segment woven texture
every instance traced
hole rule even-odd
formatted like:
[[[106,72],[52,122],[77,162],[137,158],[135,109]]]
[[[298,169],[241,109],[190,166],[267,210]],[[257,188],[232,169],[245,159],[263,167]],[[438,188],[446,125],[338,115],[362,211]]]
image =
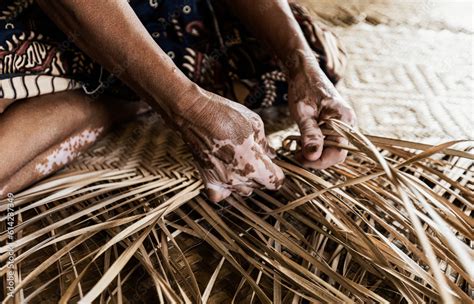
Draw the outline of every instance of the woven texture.
[[[349,53],[350,66],[339,89],[355,108],[361,129],[367,133],[435,143],[453,138],[473,138],[472,111],[472,33],[466,28],[449,25],[449,31],[440,31],[449,24],[434,20],[418,23],[404,15],[409,9],[401,8],[396,12],[404,18],[382,17],[384,10],[390,8],[390,2],[361,3],[356,9],[344,13],[344,18],[328,18],[336,24],[335,30],[345,42]],[[19,195],[18,206],[28,227],[23,233],[27,236],[71,215],[54,209],[70,202],[73,211],[79,212],[106,200],[124,195],[123,199],[111,204],[118,209],[99,209],[83,217],[62,225],[62,233],[100,223],[129,208],[131,213],[140,216],[163,203],[177,191],[166,188],[160,193],[158,185],[147,196],[129,192],[158,183],[187,186],[199,180],[190,155],[178,136],[167,128],[152,114],[117,128],[62,171]],[[317,250],[317,258],[338,270],[343,269],[347,277],[391,302],[400,301],[399,290],[388,282],[383,267],[373,269],[370,249],[361,253],[353,252],[354,258],[329,238],[325,238],[319,231],[326,229],[336,236],[340,231],[325,222],[324,216],[308,216],[316,223],[311,227],[292,219],[307,239]],[[472,161],[456,158],[438,158],[429,162],[430,171],[406,169],[407,173],[427,182],[436,193],[443,197],[467,217],[471,216],[474,186]],[[24,290],[26,297],[66,268],[64,275],[36,297],[34,303],[55,303],[76,276],[69,266],[102,245],[113,236],[103,232],[84,242],[26,286]],[[200,288],[204,289],[221,257],[206,242],[183,233],[175,237],[196,276]],[[157,301],[154,280],[142,269],[132,269],[140,263],[134,260],[120,273],[127,283],[123,285],[124,303],[153,303]],[[230,303],[242,276],[228,262],[224,264],[209,299],[209,303]],[[20,271],[22,279],[65,244],[39,251],[21,263]],[[455,269],[443,261],[442,269],[466,297],[473,295],[473,291]],[[399,221],[367,203],[365,207],[396,224],[401,234],[406,232],[407,240],[416,239],[407,222]],[[108,266],[101,259],[80,287],[84,290],[90,289]],[[463,193],[469,203],[460,201],[458,192],[447,181],[440,181],[433,172],[445,174],[453,181],[469,189]],[[289,201],[293,200],[296,190],[305,189],[304,182],[292,181],[286,190],[277,195]],[[366,175],[372,168],[352,154],[347,162],[357,168],[357,175]],[[346,179],[347,170],[339,168],[325,174],[323,178],[334,183]],[[178,274],[185,265],[175,247],[170,245],[170,260]],[[319,12],[326,2],[325,20],[333,11],[340,12],[326,1],[306,0]],[[247,283],[239,293],[236,303],[249,303],[253,293]],[[277,147],[285,136],[297,132],[293,127],[275,134],[270,138]],[[223,209],[215,211],[231,226],[239,223],[231,213]],[[414,280],[422,281],[401,261],[396,270]],[[405,152],[387,149],[383,154],[389,159],[400,162]],[[267,129],[275,131],[284,124],[278,113],[269,113],[269,119],[278,122]],[[263,279],[260,285],[270,296],[274,282]],[[151,234],[147,239],[146,250],[151,252],[158,242]],[[23,252],[42,241],[46,241],[46,233],[42,239],[26,242]],[[52,213],[29,224],[27,216],[37,217],[46,212]],[[119,253],[135,238],[130,237],[120,243]],[[47,201],[46,206],[39,203],[42,198],[56,196],[62,199]],[[357,213],[348,207],[341,212],[357,218]],[[365,231],[367,227],[360,219],[356,226]],[[295,238],[295,231],[285,231],[287,238]],[[62,198],[72,189],[78,192],[66,199]],[[469,244],[468,236],[458,233],[458,237]],[[358,242],[347,238],[347,249]],[[137,200],[130,204],[120,204],[130,198]],[[311,270],[327,280],[319,271],[311,266]],[[248,268],[245,259],[241,258],[238,262]],[[25,211],[34,202],[39,206]],[[288,256],[299,260],[298,256],[288,252]],[[57,191],[51,194],[49,187],[56,187]],[[394,253],[385,248],[386,257]],[[417,254],[404,249],[410,257]],[[369,232],[370,241],[378,241]],[[364,202],[364,196],[359,193],[360,202]],[[140,209],[136,210],[132,207],[140,203]],[[423,288],[433,288],[425,282]],[[284,303],[290,303],[292,298],[286,298]],[[436,234],[425,226],[428,233]],[[402,249],[404,244],[394,243]],[[106,191],[97,195],[103,187]],[[53,236],[56,231],[47,231]],[[425,28],[417,28],[424,23]],[[216,232],[208,225],[211,232]]]
[[[32,233],[46,234],[49,225],[59,225],[57,229],[47,233],[62,235],[67,232],[131,215],[142,217],[168,200],[175,194],[200,179],[193,165],[192,158],[177,134],[163,126],[162,122],[154,115],[148,115],[116,129],[73,163],[54,176],[18,195],[16,208],[20,208],[24,223],[22,247],[18,254],[25,253],[33,246],[39,246],[46,236],[30,239]],[[340,228],[328,224],[323,213],[313,213],[314,209],[309,206],[299,211],[291,212],[283,219],[299,230],[293,231],[287,227],[283,231],[285,238],[294,239],[303,247],[314,244],[318,259],[342,272],[347,279],[369,287],[371,291],[390,302],[399,301],[399,293],[391,283],[380,273],[384,268],[372,269],[374,260],[369,246],[362,255],[353,250],[349,255],[332,238],[344,240],[344,247],[360,246],[358,237],[351,239],[349,231],[340,235]],[[472,212],[473,189],[472,161],[458,158],[437,157],[426,164],[435,171],[406,169],[407,173],[426,181],[429,188],[445,198],[459,212],[468,215]],[[168,217],[170,223],[176,220],[177,227],[184,227],[181,219],[188,216],[209,231],[198,239],[186,233],[178,234],[175,239],[189,264],[201,289],[205,288],[222,256],[207,243],[207,238],[213,235],[219,235],[218,229],[199,217],[193,209],[199,204],[204,204],[204,196],[199,195],[181,208],[179,212]],[[42,273],[38,279],[30,279],[24,290],[25,297],[41,289],[43,284],[54,278],[60,268],[64,272],[60,280],[56,280],[35,298],[35,303],[55,303],[76,276],[70,267],[77,264],[77,273],[83,269],[83,259],[109,241],[111,237],[124,229],[117,227],[89,237],[52,267]],[[124,303],[155,303],[157,299],[154,281],[134,258],[121,273],[123,299]],[[241,281],[241,274],[228,263],[224,263],[207,303],[230,303],[235,294],[237,303],[248,303],[253,296],[250,287],[246,285],[239,291],[237,287]],[[340,167],[322,174],[322,178],[332,183],[342,182],[353,174],[366,176],[374,164],[367,163],[363,156],[351,154],[347,162],[348,168]],[[56,246],[36,251],[34,255],[23,260],[22,255],[18,255],[22,279],[66,244],[61,242]],[[344,193],[352,193],[372,211],[368,218],[380,212],[380,218],[402,232],[411,226],[399,227],[401,220],[395,219],[374,204],[366,202],[363,187],[348,187]],[[237,231],[252,230],[249,225],[236,216],[237,210],[228,206],[209,204],[225,223]],[[87,292],[110,265],[100,258],[81,282],[81,289]],[[283,190],[265,203],[272,204],[271,199],[285,202],[294,201],[296,189],[306,189],[305,185],[297,180],[288,180]],[[183,260],[176,247],[169,243],[169,261],[176,272],[185,274],[180,280],[189,280]],[[470,290],[461,276],[450,266],[442,266],[450,279],[462,288]],[[384,154],[391,161],[398,162],[409,157],[408,153],[390,147]],[[143,244],[154,260],[153,250],[163,233],[158,228],[155,240],[152,233]],[[272,294],[273,284],[264,276],[259,284],[268,295]],[[350,216],[357,216],[350,204],[334,207]],[[114,249],[120,253],[136,238],[131,237],[124,240]],[[455,184],[464,186],[463,194],[470,203],[459,199]],[[256,200],[247,200],[248,206],[255,206],[266,195],[260,192]],[[242,267],[250,267],[246,258],[234,253]],[[412,276],[405,263],[399,263],[400,272],[408,276]],[[331,231],[331,239],[323,238],[319,225]],[[286,248],[287,256],[299,261],[298,255]],[[451,180],[441,181],[434,173],[446,174]],[[356,228],[364,230],[368,228],[363,221],[357,221]],[[375,185],[390,185],[382,177]],[[263,220],[274,226],[273,218],[264,216]],[[85,210],[92,210],[75,219],[70,218]],[[377,238],[370,237],[371,241],[381,246]],[[394,241],[404,251],[402,242]],[[304,235],[305,241],[301,241],[298,234]],[[317,190],[308,188],[309,194]],[[463,240],[465,236],[461,233],[458,237]],[[439,256],[443,256],[443,251],[437,251]],[[409,232],[406,237],[413,239]],[[323,278],[324,274],[315,272]]]
[[[473,30],[472,25],[473,3],[469,1],[401,1],[373,0],[353,1],[300,1],[311,8],[313,12],[326,22],[333,25],[332,29],[339,35],[346,46],[349,56],[349,65],[345,77],[338,87],[340,91],[353,106],[359,119],[360,128],[365,132],[385,136],[419,141],[434,144],[455,138],[474,139],[473,51]]]

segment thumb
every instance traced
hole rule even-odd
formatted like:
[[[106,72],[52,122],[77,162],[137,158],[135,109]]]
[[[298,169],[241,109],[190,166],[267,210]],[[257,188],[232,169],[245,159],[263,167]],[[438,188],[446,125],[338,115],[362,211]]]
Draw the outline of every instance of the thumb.
[[[298,124],[301,134],[302,151],[302,155],[306,160],[311,161],[315,161],[319,159],[322,153],[324,140],[324,136],[315,119],[309,117],[301,120]]]
[[[205,188],[205,192],[210,201],[216,203],[230,196],[232,192],[226,188],[222,183],[218,181],[214,173],[209,169],[204,169],[197,163],[196,165],[202,179]]]

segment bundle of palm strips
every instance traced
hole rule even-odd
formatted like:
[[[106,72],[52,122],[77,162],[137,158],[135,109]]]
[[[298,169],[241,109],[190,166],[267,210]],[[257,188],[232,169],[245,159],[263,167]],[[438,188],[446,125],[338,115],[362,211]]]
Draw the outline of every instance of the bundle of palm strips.
[[[350,144],[340,148],[350,150],[346,162],[322,171],[304,170],[294,159],[292,136],[285,141],[275,162],[286,172],[286,182],[279,192],[256,191],[251,197],[245,198],[234,195],[219,204],[210,203],[202,192],[203,186],[191,157],[181,139],[154,116],[148,116],[118,128],[65,169],[15,196],[15,240],[9,243],[5,225],[7,200],[1,201],[2,218],[1,251],[3,287],[0,295],[4,303],[70,303],[317,303],[470,303],[474,295],[473,210],[474,189],[472,153],[467,152],[473,145],[468,142],[450,142],[436,147],[366,136],[336,121],[330,123],[331,130],[348,138]],[[14,298],[8,297],[6,264],[10,248],[14,248],[15,279]]]

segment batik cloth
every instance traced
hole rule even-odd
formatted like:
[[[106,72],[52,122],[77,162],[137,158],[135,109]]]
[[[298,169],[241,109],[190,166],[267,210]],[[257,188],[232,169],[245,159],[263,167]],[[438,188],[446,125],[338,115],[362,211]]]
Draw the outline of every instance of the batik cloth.
[[[233,15],[231,11],[223,6],[222,1],[200,0],[129,0],[130,5],[155,41],[190,79],[209,90],[241,103],[251,108],[264,107],[284,103],[287,98],[287,87],[285,76],[276,59]],[[75,46],[73,37],[69,37],[60,31],[32,0],[2,0],[0,6],[0,101],[10,101],[67,90],[80,89],[90,95],[107,94],[115,94],[123,98],[136,99],[135,94]],[[346,61],[346,55],[338,39],[322,25],[314,22],[304,9],[291,3],[292,10],[323,69],[333,82],[337,82],[342,75]]]

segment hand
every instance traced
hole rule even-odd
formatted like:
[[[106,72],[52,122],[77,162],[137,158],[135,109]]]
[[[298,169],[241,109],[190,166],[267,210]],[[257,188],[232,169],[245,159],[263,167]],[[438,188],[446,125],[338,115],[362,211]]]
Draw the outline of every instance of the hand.
[[[324,147],[324,140],[336,142],[343,144],[347,144],[347,140],[339,136],[324,136],[320,128],[325,120],[334,119],[338,119],[354,127],[356,122],[356,117],[354,112],[337,91],[334,86],[324,74],[320,68],[315,56],[312,54],[307,56],[301,56],[305,59],[299,60],[300,64],[289,73],[289,106],[291,115],[298,125],[301,133],[301,142],[302,150],[297,155],[297,159],[302,162],[304,166],[316,169],[325,169],[335,164],[343,162],[347,155],[347,151],[332,147]]]
[[[178,125],[183,138],[190,148],[193,154],[204,183],[209,198],[212,202],[217,202],[227,197],[233,192],[246,196],[250,195],[255,188],[264,188],[275,190],[281,187],[284,177],[282,170],[272,162],[271,158],[275,156],[273,149],[268,144],[264,132],[264,124],[258,115],[242,105],[228,100],[215,94],[198,89],[182,97],[187,99],[191,105],[185,111],[173,118]]]

